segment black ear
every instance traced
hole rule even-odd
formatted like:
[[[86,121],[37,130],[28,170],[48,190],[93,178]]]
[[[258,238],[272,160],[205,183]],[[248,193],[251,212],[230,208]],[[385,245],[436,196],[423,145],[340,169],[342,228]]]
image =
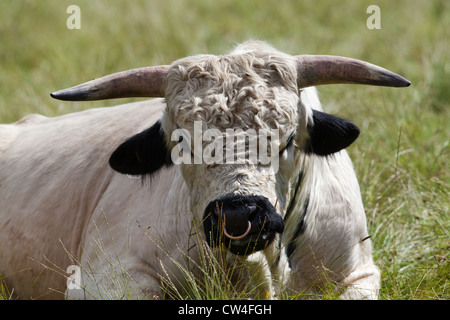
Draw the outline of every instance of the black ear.
[[[151,174],[158,170],[164,165],[168,166],[172,164],[170,153],[167,148],[166,141],[164,134],[162,131],[160,121],[158,121],[150,128],[130,138],[119,146],[113,153],[109,159],[109,163],[112,168],[117,171],[124,174],[137,175]]]
[[[310,138],[305,147],[305,152],[325,156],[339,151],[347,147],[356,140],[359,135],[360,131],[358,127],[350,121],[322,112],[313,109],[313,124],[308,124],[308,130]]]

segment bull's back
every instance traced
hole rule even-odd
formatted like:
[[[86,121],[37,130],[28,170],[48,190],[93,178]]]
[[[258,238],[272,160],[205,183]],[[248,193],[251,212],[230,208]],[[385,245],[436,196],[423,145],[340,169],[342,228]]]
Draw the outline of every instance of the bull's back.
[[[41,116],[29,116],[13,124],[0,126],[0,275],[4,277],[9,289],[21,298],[61,298],[66,286],[65,272],[68,266],[75,263],[71,258],[77,259],[80,252],[79,245],[87,224],[97,203],[101,199],[104,188],[115,174],[108,165],[109,156],[119,144],[132,135],[150,126],[159,118],[163,103],[159,99],[108,108],[94,109],[53,118],[48,118]]]

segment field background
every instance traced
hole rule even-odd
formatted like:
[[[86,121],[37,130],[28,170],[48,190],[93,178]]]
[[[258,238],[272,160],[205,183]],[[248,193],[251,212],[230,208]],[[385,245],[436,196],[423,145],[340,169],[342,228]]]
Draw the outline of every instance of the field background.
[[[168,64],[181,57],[201,53],[221,54],[229,51],[238,43],[250,38],[266,40],[287,53],[333,54],[357,58],[380,65],[404,76],[412,82],[411,87],[400,89],[345,85],[323,86],[318,89],[325,110],[351,120],[361,128],[362,132],[358,140],[349,148],[360,183],[374,249],[374,258],[382,273],[381,299],[449,299],[449,159],[450,37],[450,0],[343,1],[229,0],[190,1],[172,0],[157,1],[57,0],[36,1],[2,0],[0,4],[0,123],[14,122],[30,112],[53,116],[90,108],[127,102],[132,100],[73,103],[52,100],[48,93],[110,73],[147,65]],[[81,30],[69,30],[66,26],[67,6],[77,4],[81,10]],[[381,8],[381,30],[368,30],[366,8],[373,3]]]

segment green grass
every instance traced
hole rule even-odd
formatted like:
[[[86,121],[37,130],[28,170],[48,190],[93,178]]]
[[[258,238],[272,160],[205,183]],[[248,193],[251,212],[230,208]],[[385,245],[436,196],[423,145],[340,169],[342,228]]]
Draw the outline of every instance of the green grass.
[[[130,99],[84,103],[55,101],[49,97],[49,93],[105,74],[145,65],[166,64],[185,56],[200,53],[222,54],[238,43],[251,37],[266,40],[287,53],[313,53],[343,55],[370,61],[403,75],[412,82],[412,87],[401,89],[340,85],[319,87],[319,93],[325,109],[354,121],[362,130],[360,138],[349,148],[360,183],[374,249],[374,258],[382,273],[381,299],[449,299],[449,168],[448,164],[449,152],[450,48],[450,3],[446,0],[353,1],[240,1],[182,1],[176,0],[154,1],[147,0],[127,1],[48,0],[44,2],[19,0],[2,0],[0,4],[0,123],[14,122],[29,113],[39,113],[49,116],[131,101]],[[76,3],[81,9],[81,30],[68,30],[66,7]],[[375,3],[381,8],[381,30],[368,30],[366,8]]]
[[[11,297],[11,293],[7,287],[4,280],[3,279],[0,274],[0,301],[3,300],[9,300]]]

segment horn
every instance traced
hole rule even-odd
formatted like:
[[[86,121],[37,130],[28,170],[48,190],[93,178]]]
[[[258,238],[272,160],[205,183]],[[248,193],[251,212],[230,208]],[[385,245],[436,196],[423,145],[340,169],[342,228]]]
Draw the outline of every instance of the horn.
[[[132,97],[165,97],[165,79],[169,68],[166,64],[161,66],[157,66],[138,68],[120,72],[105,76],[70,88],[51,93],[51,97],[61,100],[74,101],[80,101],[97,100]]]
[[[394,87],[408,87],[411,83],[406,79],[390,71],[375,65],[363,61],[345,57],[324,55],[300,55],[296,56],[297,62],[297,83],[299,88],[301,88],[318,85],[331,84],[359,84]]]

